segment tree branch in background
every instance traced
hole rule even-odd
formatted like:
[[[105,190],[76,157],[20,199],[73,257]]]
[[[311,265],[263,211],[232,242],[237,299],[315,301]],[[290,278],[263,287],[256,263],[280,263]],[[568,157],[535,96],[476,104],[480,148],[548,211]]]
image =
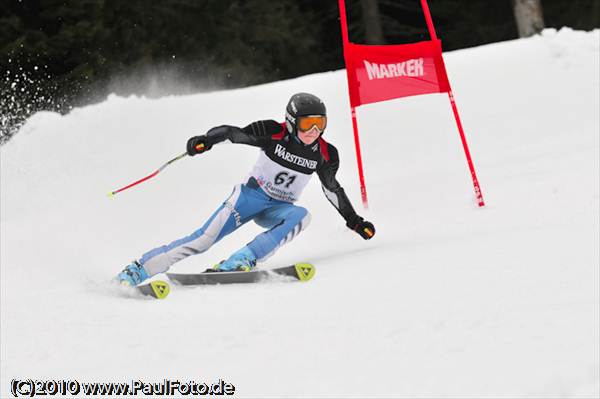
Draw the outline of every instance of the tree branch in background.
[[[382,22],[379,9],[378,0],[361,0],[361,5],[363,17],[363,21],[365,26],[365,39],[367,44],[385,44],[382,27]]]
[[[541,0],[512,0],[515,17],[520,38],[521,37],[528,37],[541,32],[544,28],[544,23]]]

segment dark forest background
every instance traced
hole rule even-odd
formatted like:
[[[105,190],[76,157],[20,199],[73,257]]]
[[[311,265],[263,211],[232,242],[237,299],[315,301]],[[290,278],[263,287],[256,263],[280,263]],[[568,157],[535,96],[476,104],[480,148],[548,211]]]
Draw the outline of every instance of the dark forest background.
[[[2,113],[0,142],[4,142],[27,116],[38,110],[50,110],[66,113],[73,107],[101,101],[110,93],[155,96],[240,87],[284,79],[306,74],[343,68],[338,0],[0,0],[0,109]],[[445,51],[518,38],[511,0],[429,0],[430,9]],[[404,43],[429,39],[419,0],[378,0],[385,43]],[[546,27],[571,27],[575,29],[590,30],[600,26],[600,0],[541,0]],[[351,42],[365,43],[365,27],[360,0],[347,0]]]

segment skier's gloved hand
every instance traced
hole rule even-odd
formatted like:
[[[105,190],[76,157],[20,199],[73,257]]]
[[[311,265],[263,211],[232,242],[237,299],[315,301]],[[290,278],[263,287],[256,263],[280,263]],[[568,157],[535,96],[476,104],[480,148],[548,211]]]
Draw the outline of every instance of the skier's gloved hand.
[[[375,229],[374,225],[370,222],[365,220],[361,217],[357,215],[353,218],[347,221],[347,227],[357,232],[360,236],[366,240],[371,239],[375,234]]]
[[[205,152],[211,149],[213,147],[207,143],[207,137],[204,135],[200,136],[196,136],[192,137],[188,140],[186,148],[187,150],[187,154],[191,156]]]

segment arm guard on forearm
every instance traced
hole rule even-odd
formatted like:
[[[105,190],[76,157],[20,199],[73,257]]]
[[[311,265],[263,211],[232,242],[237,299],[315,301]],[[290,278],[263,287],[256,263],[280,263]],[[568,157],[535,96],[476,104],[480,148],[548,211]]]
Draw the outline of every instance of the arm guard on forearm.
[[[356,218],[357,215],[350,201],[345,193],[344,189],[338,184],[338,188],[333,190],[329,190],[325,185],[322,185],[323,192],[330,203],[337,209],[340,214],[345,220],[347,222]]]

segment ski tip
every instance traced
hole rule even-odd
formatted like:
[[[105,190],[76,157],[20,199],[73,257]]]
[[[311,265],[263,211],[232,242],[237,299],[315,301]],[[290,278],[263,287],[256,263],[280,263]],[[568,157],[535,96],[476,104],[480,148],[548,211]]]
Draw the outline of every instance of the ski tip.
[[[312,279],[315,273],[315,268],[312,264],[306,263],[298,263],[294,265],[295,270],[299,280],[302,281],[308,281]]]
[[[170,288],[168,283],[167,283],[163,281],[157,280],[149,283],[150,286],[154,295],[153,296],[158,299],[163,299],[167,297],[170,292]]]

